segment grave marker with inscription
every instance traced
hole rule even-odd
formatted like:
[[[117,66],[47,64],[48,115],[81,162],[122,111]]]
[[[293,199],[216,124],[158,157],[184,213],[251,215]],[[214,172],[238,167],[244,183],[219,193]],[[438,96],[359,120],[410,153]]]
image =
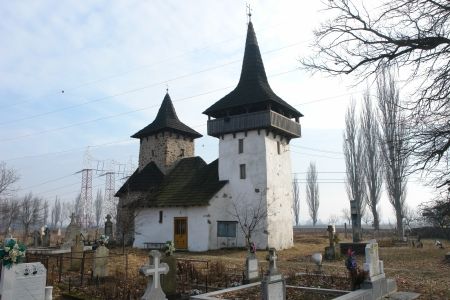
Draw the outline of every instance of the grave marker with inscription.
[[[0,284],[0,295],[2,300],[12,300],[19,299],[23,300],[40,299],[44,299],[45,295],[46,274],[46,270],[43,264],[39,262],[32,263],[15,264],[10,268],[4,267],[2,268]]]

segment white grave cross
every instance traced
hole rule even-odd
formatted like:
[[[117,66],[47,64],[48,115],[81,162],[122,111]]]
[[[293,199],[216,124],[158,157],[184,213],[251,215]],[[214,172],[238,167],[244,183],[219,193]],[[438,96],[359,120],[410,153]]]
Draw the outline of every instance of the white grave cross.
[[[153,279],[152,289],[159,289],[161,288],[160,281],[160,275],[163,274],[167,274],[169,270],[168,264],[164,263],[160,263],[161,252],[160,254],[160,252],[156,250],[151,250],[150,254],[153,258],[153,265],[152,263],[151,265],[149,260],[149,265],[145,265],[140,268],[140,273],[147,277],[152,275]]]

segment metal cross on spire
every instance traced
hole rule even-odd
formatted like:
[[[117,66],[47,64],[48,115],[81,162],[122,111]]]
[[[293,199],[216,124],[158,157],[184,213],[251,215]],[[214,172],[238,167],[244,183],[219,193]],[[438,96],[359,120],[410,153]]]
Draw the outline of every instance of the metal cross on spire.
[[[251,22],[252,10],[250,4],[247,3],[246,6],[247,13],[248,19],[249,24]]]

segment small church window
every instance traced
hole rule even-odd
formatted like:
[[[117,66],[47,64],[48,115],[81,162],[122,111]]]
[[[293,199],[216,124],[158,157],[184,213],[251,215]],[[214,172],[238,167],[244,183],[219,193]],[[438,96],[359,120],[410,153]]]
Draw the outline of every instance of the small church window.
[[[185,149],[180,149],[181,151],[180,157],[184,157],[185,153]]]
[[[152,157],[155,157],[155,151],[153,150],[151,150]]]
[[[246,177],[246,165],[244,164],[240,164],[240,179],[245,179]]]
[[[233,221],[218,221],[217,224],[217,237],[236,237],[236,228],[237,222]]]
[[[163,223],[163,211],[159,211],[159,223]]]
[[[279,141],[277,141],[277,153],[280,154],[281,154],[281,146]]]
[[[239,139],[238,142],[239,143],[238,152],[240,154],[244,152],[244,141],[243,139]]]

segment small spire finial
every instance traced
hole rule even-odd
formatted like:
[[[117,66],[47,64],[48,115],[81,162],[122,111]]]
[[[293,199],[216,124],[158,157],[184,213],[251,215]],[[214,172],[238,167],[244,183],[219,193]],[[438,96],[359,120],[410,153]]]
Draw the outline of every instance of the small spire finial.
[[[169,90],[169,86],[167,82],[166,84],[166,92],[167,94]]]
[[[247,3],[246,6],[247,13],[248,19],[249,24],[251,21],[252,11],[251,7],[249,3]]]

